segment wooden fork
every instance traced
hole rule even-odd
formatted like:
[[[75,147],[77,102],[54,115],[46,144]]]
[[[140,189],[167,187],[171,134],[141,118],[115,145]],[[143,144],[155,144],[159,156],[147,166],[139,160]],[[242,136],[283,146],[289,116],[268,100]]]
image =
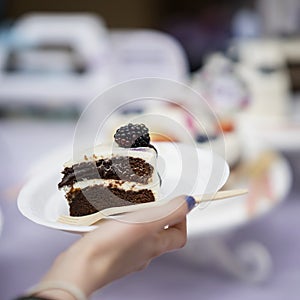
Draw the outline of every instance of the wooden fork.
[[[117,207],[113,207],[105,209],[96,213],[84,216],[76,217],[68,216],[64,215],[59,217],[57,221],[61,223],[72,225],[81,226],[88,226],[108,217],[114,215],[128,212],[132,212],[147,208],[156,207],[166,203],[161,201],[156,201],[147,203],[132,205]],[[219,200],[223,199],[230,198],[246,194],[248,191],[245,189],[236,189],[234,190],[222,191],[212,194],[207,194],[194,196],[196,203]]]

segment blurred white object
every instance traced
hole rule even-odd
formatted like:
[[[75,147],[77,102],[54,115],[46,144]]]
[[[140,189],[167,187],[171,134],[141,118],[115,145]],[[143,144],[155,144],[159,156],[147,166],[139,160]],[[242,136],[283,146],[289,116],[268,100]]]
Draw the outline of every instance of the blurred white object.
[[[296,34],[299,32],[300,16],[300,4],[299,0],[284,0],[286,1],[278,0],[258,0],[257,3],[257,7],[263,21],[264,29],[264,34],[269,35],[278,35],[283,34],[287,35],[292,34]]]
[[[261,116],[257,116],[250,114],[238,114],[236,117],[236,125],[239,137],[243,146],[244,154],[247,158],[253,157],[262,151],[270,149],[275,149],[279,151],[299,151],[300,147],[300,121],[294,122],[279,117]]]
[[[91,15],[57,14],[32,14],[21,18],[14,27],[9,45],[5,45],[0,50],[1,54],[0,71],[0,93],[1,103],[15,101],[19,102],[42,103],[68,102],[80,104],[88,101],[98,92],[110,83],[109,70],[110,51],[108,33],[103,22],[100,18]],[[78,70],[71,73],[72,67]],[[10,62],[13,66],[6,66]]]
[[[150,30],[116,30],[111,33],[111,40],[114,59],[113,65],[114,79],[116,82],[130,79],[144,77],[158,77],[170,79],[182,82],[186,82],[188,77],[188,62],[182,47],[176,40],[169,35],[158,31]]]
[[[295,97],[299,99],[295,99],[293,100],[297,100],[292,102],[292,106],[293,106],[294,103],[297,107],[297,103],[299,104],[300,80],[300,39],[298,38],[291,38],[287,39],[283,39],[279,41],[281,50],[286,59],[287,67],[289,75],[290,80],[291,82],[292,96],[297,96]],[[297,114],[298,112],[298,118],[299,116],[299,109],[295,107],[291,107],[290,111]],[[295,108],[298,109],[296,113]]]
[[[143,77],[161,77],[185,82],[187,80],[188,66],[186,58],[180,45],[173,39],[169,35],[150,30],[128,30],[109,32],[101,18],[86,14],[30,14],[19,20],[14,27],[8,43],[0,43],[0,103],[44,104],[57,105],[74,104],[82,108],[94,97],[112,84],[125,80]]]
[[[239,60],[239,65],[237,69],[239,73],[246,82],[252,97],[251,104],[247,110],[249,113],[257,115],[280,116],[284,117],[288,111],[290,91],[290,82],[286,65],[286,60],[284,55],[279,46],[279,42],[275,40],[259,39],[250,39],[246,40],[240,40],[236,41],[235,45]]]
[[[279,39],[266,39],[238,40],[233,43],[233,48],[238,58],[238,71],[247,83],[252,97],[250,106],[240,115],[237,115],[236,124],[241,137],[250,136],[244,139],[245,145],[249,145],[248,150],[248,155],[253,155],[262,150],[261,147],[266,148],[271,148],[279,150],[296,151],[300,149],[300,142],[299,138],[300,130],[300,121],[299,117],[300,109],[300,101],[299,97],[300,85],[300,54],[299,50],[300,44],[300,38]],[[250,142],[255,139],[256,143]]]
[[[188,219],[188,233],[190,237],[197,237],[211,233],[222,233],[227,232],[235,228],[246,224],[255,218],[261,217],[272,210],[278,205],[283,202],[290,191],[293,179],[291,167],[286,159],[278,154],[278,159],[270,167],[267,173],[270,189],[272,192],[272,199],[262,193],[257,193],[256,205],[254,214],[249,214],[247,207],[249,203],[249,195],[236,197],[227,201],[212,202],[207,205],[200,205],[189,214]]]
[[[260,283],[265,281],[269,276],[273,268],[272,258],[267,248],[259,242],[255,241],[251,241],[241,242],[233,248],[226,242],[227,235],[220,235],[206,235],[194,238],[189,237],[187,245],[180,251],[176,255],[197,267],[211,267],[212,265],[224,271],[229,275],[243,281],[251,283]]]
[[[207,58],[203,68],[195,73],[192,80],[192,87],[200,93],[209,103],[218,115],[222,116],[233,113],[247,106],[249,101],[249,96],[245,84],[236,71],[236,66],[231,60],[220,53],[214,53]]]
[[[299,52],[300,46],[300,39],[298,38],[292,39],[294,38],[288,38],[290,39],[285,39],[279,40],[280,46],[280,48],[283,53],[286,60],[291,62],[295,62],[299,63],[300,61],[300,50]]]

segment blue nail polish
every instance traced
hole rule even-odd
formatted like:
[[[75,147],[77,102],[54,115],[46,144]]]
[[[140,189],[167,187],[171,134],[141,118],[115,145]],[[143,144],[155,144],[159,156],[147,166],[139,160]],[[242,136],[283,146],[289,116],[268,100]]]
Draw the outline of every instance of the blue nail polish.
[[[190,196],[186,196],[185,200],[186,200],[188,207],[189,211],[191,211],[194,207],[196,203],[195,199],[193,198],[195,197]]]

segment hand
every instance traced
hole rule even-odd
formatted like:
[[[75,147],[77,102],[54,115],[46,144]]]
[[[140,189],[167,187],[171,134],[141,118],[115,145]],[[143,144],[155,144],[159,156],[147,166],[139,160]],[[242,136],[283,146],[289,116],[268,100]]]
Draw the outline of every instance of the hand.
[[[184,196],[175,198],[161,206],[124,215],[121,220],[109,219],[101,222],[96,230],[86,234],[79,240],[57,258],[52,267],[42,281],[61,281],[70,283],[76,286],[80,289],[87,295],[113,281],[130,273],[144,269],[150,262],[154,258],[166,252],[183,247],[186,242],[186,214],[195,205],[193,197],[188,197],[188,201]],[[55,299],[73,299],[61,291],[55,290],[49,290],[38,294],[42,296]],[[142,222],[145,215],[150,216],[152,221],[148,218],[149,222]]]

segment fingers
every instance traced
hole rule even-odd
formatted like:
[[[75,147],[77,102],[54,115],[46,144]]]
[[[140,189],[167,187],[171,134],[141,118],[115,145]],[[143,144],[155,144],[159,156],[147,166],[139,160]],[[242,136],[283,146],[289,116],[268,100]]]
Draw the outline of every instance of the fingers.
[[[152,223],[148,225],[155,229],[159,229],[163,228],[167,225],[173,225],[181,221],[189,211],[195,204],[194,198],[192,197],[179,196],[170,200],[167,202],[163,202],[158,206],[137,211],[135,212],[127,213],[113,218],[122,222],[135,223]]]
[[[160,236],[161,241],[160,244],[160,249],[161,253],[167,252],[173,250],[181,248],[186,244],[187,238],[186,218],[183,219],[183,220],[175,225],[170,227],[167,229],[161,231]]]
[[[156,236],[155,241],[153,241],[148,245],[150,256],[155,257],[163,253],[183,247],[185,244],[187,239],[186,224],[186,215],[195,204],[195,200],[192,197],[180,196],[175,198],[174,198],[158,207],[152,208],[148,208],[142,211],[133,212],[133,213],[122,216],[123,222],[125,216],[127,222],[139,224],[143,226],[134,226],[130,228],[136,238],[148,236],[149,241],[151,236]],[[164,229],[167,225],[169,229]]]
[[[174,198],[165,204],[160,207],[159,208],[159,213],[161,217],[155,222],[158,228],[163,228],[167,225],[170,227],[175,225],[181,222],[185,219],[186,215],[195,204],[195,202],[194,198],[190,197],[183,196],[179,196],[179,197]]]

